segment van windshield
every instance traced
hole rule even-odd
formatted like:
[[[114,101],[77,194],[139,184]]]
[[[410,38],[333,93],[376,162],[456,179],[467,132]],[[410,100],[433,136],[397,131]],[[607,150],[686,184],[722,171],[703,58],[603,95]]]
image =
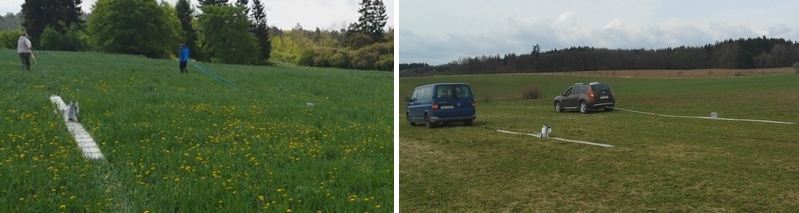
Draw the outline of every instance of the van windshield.
[[[442,85],[437,88],[437,98],[454,98],[471,97],[472,95],[470,89],[468,85]]]

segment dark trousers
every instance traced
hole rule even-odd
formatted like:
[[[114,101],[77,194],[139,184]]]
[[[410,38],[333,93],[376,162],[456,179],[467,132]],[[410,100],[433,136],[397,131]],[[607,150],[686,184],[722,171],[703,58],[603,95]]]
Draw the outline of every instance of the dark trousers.
[[[31,53],[19,53],[19,54],[21,61],[23,70],[24,69],[30,71],[30,66]]]
[[[187,61],[180,61],[180,72],[183,73],[188,73],[187,68],[186,70],[187,65]]]

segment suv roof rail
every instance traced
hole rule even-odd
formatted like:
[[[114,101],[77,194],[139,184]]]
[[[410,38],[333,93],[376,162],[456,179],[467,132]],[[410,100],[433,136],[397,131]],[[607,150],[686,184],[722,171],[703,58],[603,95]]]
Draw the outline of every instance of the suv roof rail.
[[[574,85],[590,85],[605,84],[602,82],[596,81],[594,82],[587,83],[583,82],[579,83],[574,83]]]

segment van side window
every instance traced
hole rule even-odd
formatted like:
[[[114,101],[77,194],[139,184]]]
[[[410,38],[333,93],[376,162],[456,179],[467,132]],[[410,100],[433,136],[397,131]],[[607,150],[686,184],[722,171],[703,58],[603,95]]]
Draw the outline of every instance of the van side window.
[[[415,89],[417,90],[414,90],[413,95],[412,93],[411,99],[414,101],[419,99],[419,89]]]
[[[431,92],[432,94],[432,89],[430,87],[426,87],[421,90],[421,96],[420,100],[428,100],[432,98]]]

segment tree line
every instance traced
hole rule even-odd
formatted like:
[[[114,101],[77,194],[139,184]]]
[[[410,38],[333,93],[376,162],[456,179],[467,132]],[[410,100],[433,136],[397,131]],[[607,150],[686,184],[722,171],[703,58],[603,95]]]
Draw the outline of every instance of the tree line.
[[[270,65],[270,59],[305,66],[332,67],[389,71],[393,69],[393,30],[385,30],[387,15],[382,0],[361,0],[359,12],[361,16],[358,21],[337,30],[311,31],[296,27],[291,30],[283,31],[267,24],[267,15],[262,0],[240,0],[230,3],[226,0],[200,0],[197,6],[191,5],[188,0],[180,0],[173,6],[163,1],[149,0],[134,1],[124,0],[98,0],[94,5],[91,12],[84,14],[81,7],[82,0],[25,0],[20,13],[0,16],[0,48],[16,49],[16,40],[24,31],[28,33],[35,49],[67,51],[94,51],[125,54],[142,55],[151,58],[175,58],[178,53],[178,44],[184,42],[192,50],[191,59],[198,61],[232,64]]]
[[[444,65],[434,66],[420,66],[419,63],[400,64],[400,76],[416,76],[462,74],[513,73],[586,71],[597,70],[648,70],[677,69],[681,70],[722,68],[727,69],[741,69],[790,67],[795,62],[799,62],[799,43],[781,38],[768,38],[764,37],[730,39],[700,46],[685,46],[656,49],[612,49],[581,46],[564,49],[554,49],[540,53],[535,50],[527,54],[486,55],[474,57],[461,58]]]

